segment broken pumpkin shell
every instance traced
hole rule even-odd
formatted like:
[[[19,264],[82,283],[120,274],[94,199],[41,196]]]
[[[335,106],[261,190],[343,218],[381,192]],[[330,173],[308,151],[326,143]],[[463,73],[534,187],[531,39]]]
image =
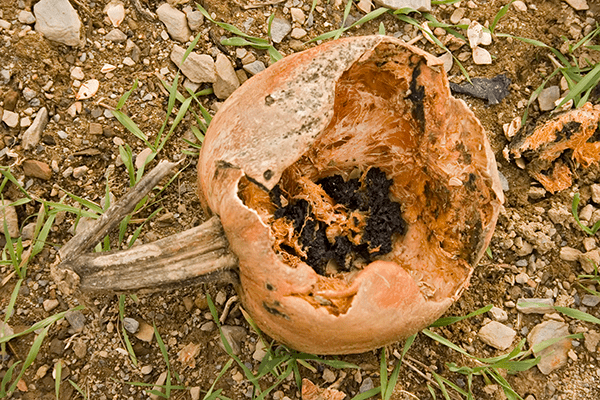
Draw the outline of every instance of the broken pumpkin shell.
[[[209,126],[198,166],[199,195],[205,208],[219,216],[233,252],[239,257],[240,293],[245,307],[261,330],[294,349],[315,354],[340,354],[364,352],[405,338],[434,322],[459,297],[490,240],[503,198],[495,160],[482,126],[463,101],[452,98],[440,60],[397,39],[384,36],[369,36],[336,40],[287,57],[246,82],[227,99]],[[358,270],[323,277],[303,262],[290,266],[274,249],[274,238],[267,207],[247,199],[242,189],[250,185],[268,199],[268,192],[293,171],[313,182],[337,174],[347,179],[357,170],[364,171],[377,167],[393,180],[389,197],[402,205],[402,216],[408,226],[406,234],[394,236],[392,251]]]

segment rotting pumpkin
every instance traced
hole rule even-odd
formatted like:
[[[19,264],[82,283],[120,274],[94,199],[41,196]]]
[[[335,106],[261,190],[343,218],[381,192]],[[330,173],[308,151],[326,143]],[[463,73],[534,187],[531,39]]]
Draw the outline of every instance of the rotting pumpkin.
[[[203,144],[198,169],[199,196],[206,211],[219,216],[231,249],[239,259],[240,294],[245,308],[260,328],[277,340],[297,350],[319,354],[340,354],[364,352],[407,337],[438,319],[467,286],[474,268],[490,241],[503,197],[494,157],[481,124],[463,101],[452,98],[441,62],[424,51],[388,36],[368,36],[336,40],[287,57],[247,81],[226,100],[212,121]],[[299,243],[298,227],[305,228],[307,219],[297,224],[274,217],[282,202],[291,203],[303,200],[330,242],[342,232],[361,246],[361,219],[373,218],[374,208],[355,213],[324,190],[323,182],[335,176],[338,182],[354,181],[364,192],[369,171],[380,171],[390,183],[385,193],[400,212],[406,227],[390,233],[391,250],[383,254],[380,247],[367,249],[367,255],[346,254],[347,269],[341,270],[335,261],[319,272],[306,263],[306,243]]]

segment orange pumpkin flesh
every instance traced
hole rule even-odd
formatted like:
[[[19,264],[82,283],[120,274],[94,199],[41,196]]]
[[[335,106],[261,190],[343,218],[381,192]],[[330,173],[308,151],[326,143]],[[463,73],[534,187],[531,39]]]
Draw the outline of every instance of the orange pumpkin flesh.
[[[232,250],[239,257],[240,293],[244,305],[259,327],[272,337],[297,350],[319,354],[361,353],[404,338],[431,324],[459,297],[489,242],[503,198],[494,159],[481,124],[463,102],[450,96],[447,80],[439,59],[386,35],[340,39],[285,58],[246,82],[226,101],[212,121],[204,143],[198,168],[199,194],[206,208],[219,215]],[[363,174],[371,168],[381,169],[392,182],[390,200],[401,203],[402,215],[408,226],[405,234],[393,236],[392,251],[347,272],[319,275],[308,265],[284,252],[276,244],[289,229],[273,218],[274,207],[268,193],[278,184],[309,196],[310,190],[293,189],[303,185],[308,187],[326,177],[340,174],[344,179]],[[324,203],[314,211],[325,215],[333,205]]]

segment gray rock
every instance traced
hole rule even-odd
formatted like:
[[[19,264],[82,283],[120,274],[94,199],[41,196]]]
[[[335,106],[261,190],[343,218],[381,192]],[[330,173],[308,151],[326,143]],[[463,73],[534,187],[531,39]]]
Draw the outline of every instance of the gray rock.
[[[0,320],[0,338],[11,336],[14,334],[14,330],[6,323],[2,320]]]
[[[558,100],[560,96],[560,90],[559,86],[552,86],[542,90],[538,97],[539,106],[541,111],[549,111],[554,109],[556,100]]]
[[[217,79],[217,77],[214,60],[208,55],[191,52],[182,64],[182,62],[185,51],[182,47],[175,45],[174,44],[170,57],[173,62],[179,67],[184,75],[193,82],[198,83],[206,82],[215,83]]]
[[[42,0],[34,5],[33,9],[36,19],[35,30],[43,34],[47,39],[59,42],[69,46],[78,46],[81,42],[80,33],[82,24],[77,13],[68,0]]]
[[[131,333],[134,334],[138,331],[140,324],[137,320],[133,319],[134,318],[125,317],[123,320],[123,325],[126,330]]]
[[[22,92],[23,96],[27,102],[31,101],[36,96],[36,92],[34,90],[27,87],[25,87]]]
[[[489,312],[493,319],[499,322],[504,322],[508,320],[508,316],[506,311],[498,307],[494,306],[493,306],[491,310]]]
[[[42,134],[48,122],[48,112],[45,106],[38,111],[38,112],[33,122],[29,128],[23,133],[22,145],[25,150],[29,150],[35,148],[39,142]]]
[[[0,201],[0,231],[4,236],[4,224],[6,221],[8,232],[11,238],[15,238],[19,236],[19,229],[18,218],[16,210],[13,206],[7,206],[13,202],[10,200],[5,199]]]
[[[518,298],[516,306],[517,310],[525,314],[542,314],[551,313],[555,312],[554,307],[554,300],[550,298]]]
[[[195,31],[199,29],[202,25],[204,21],[204,17],[202,13],[201,12],[196,10],[196,11],[191,7],[188,6],[183,9],[186,15],[189,28],[193,31]]]
[[[188,27],[187,19],[185,14],[174,7],[167,3],[164,3],[156,10],[159,20],[163,22],[168,32],[172,39],[182,42],[188,41],[191,34],[191,32]]]
[[[567,354],[571,347],[571,339],[564,339],[539,351],[534,351],[534,356],[538,356],[542,357],[537,367],[543,374],[547,375],[553,371],[560,368],[566,364],[567,360]],[[549,339],[565,337],[569,334],[568,325],[561,321],[548,320],[536,325],[531,331],[527,337],[529,345],[533,347]]]
[[[375,3],[379,5],[393,9],[398,9],[402,8],[407,7],[413,8],[419,11],[431,11],[431,0],[374,0]]]
[[[239,79],[231,62],[226,56],[218,53],[215,64],[217,79],[213,86],[214,93],[219,99],[223,100],[230,96],[240,85]]]
[[[374,388],[374,384],[372,379],[369,376],[362,381],[360,388],[359,386],[359,393],[363,393]]]
[[[36,22],[36,19],[34,15],[30,12],[25,10],[21,10],[18,15],[18,19],[20,23],[25,24],[32,24]]]
[[[239,355],[241,354],[241,347],[242,341],[246,338],[247,334],[246,329],[240,326],[233,326],[223,325],[221,328],[223,335],[231,347],[234,354]]]
[[[479,334],[480,339],[485,343],[499,350],[504,350],[510,347],[516,335],[516,331],[511,328],[496,321],[491,321],[480,329]]]
[[[272,22],[271,27],[271,39],[276,43],[280,43],[291,30],[292,28],[291,24],[288,20],[283,18],[275,17]]]
[[[68,322],[75,332],[82,332],[85,326],[86,319],[84,314],[81,311],[77,310],[75,311],[68,311],[65,315],[65,317]]]
[[[582,304],[588,307],[593,307],[597,306],[600,302],[600,297],[595,295],[587,294],[585,295],[584,295],[581,301]]]
[[[257,60],[255,61],[250,63],[243,66],[243,69],[247,72],[252,75],[255,75],[260,72],[266,69],[265,64],[261,61]]]
[[[127,41],[127,35],[119,29],[115,28],[105,35],[105,39],[117,43],[122,43]]]

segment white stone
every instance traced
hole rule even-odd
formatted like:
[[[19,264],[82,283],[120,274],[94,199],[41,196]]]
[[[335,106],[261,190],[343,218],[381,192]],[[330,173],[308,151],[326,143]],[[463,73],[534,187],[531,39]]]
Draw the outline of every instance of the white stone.
[[[491,64],[492,62],[491,54],[486,50],[480,47],[475,47],[473,50],[473,62],[476,64],[482,65],[487,64]]]
[[[181,63],[186,50],[177,45],[174,45],[171,52],[170,58],[181,70],[184,75],[193,82],[198,83],[208,82],[211,83],[215,83],[217,79],[215,64],[211,56],[204,54],[201,55],[194,52],[190,53],[183,64],[183,66]]]
[[[216,81],[213,85],[214,94],[220,99],[223,100],[230,96],[240,85],[239,79],[231,62],[224,54],[218,53],[215,66],[217,77]]]
[[[191,32],[188,27],[187,19],[185,14],[174,7],[167,3],[164,3],[156,10],[159,20],[163,22],[169,34],[172,38],[181,42],[185,42],[189,39]]]
[[[579,260],[582,254],[582,252],[574,248],[573,248],[566,246],[560,249],[560,258],[565,261],[575,261]]]
[[[491,321],[480,329],[479,334],[480,339],[485,343],[499,350],[504,350],[510,347],[516,335],[516,331],[509,327],[497,321]]]
[[[115,28],[110,31],[110,32],[106,34],[104,38],[113,42],[117,43],[121,43],[126,42],[127,38],[127,35],[119,29]]]
[[[113,0],[105,7],[104,11],[107,15],[113,26],[117,27],[121,24],[124,19],[125,15],[125,11],[124,6],[122,2],[117,0],[117,1]]]
[[[292,28],[290,23],[287,19],[275,17],[271,24],[271,39],[276,43],[280,43],[291,30]]]
[[[82,81],[85,77],[85,76],[81,68],[82,67],[75,67],[71,70],[70,74],[71,78]]]
[[[6,110],[4,110],[2,116],[2,121],[7,125],[12,128],[16,127],[19,123],[19,114],[12,111]]]
[[[366,14],[370,12],[373,6],[373,4],[371,0],[360,0],[356,5],[357,8],[362,12]]]
[[[554,300],[550,298],[518,298],[516,306],[517,310],[525,314],[545,314],[554,312]]]
[[[146,165],[146,161],[152,152],[151,148],[147,148],[143,150],[137,155],[135,162],[135,165],[136,169],[140,169]]]
[[[32,124],[23,134],[22,145],[25,150],[29,150],[35,148],[39,142],[41,138],[42,133],[46,126],[48,122],[48,112],[45,106],[38,111],[36,116]]]
[[[36,22],[36,19],[34,15],[30,12],[25,10],[21,10],[18,15],[18,19],[20,23],[25,24],[32,24]]]
[[[589,5],[588,5],[586,0],[563,0],[577,11],[587,10],[589,9]]]
[[[298,8],[290,8],[290,13],[292,17],[292,21],[302,25],[306,22],[306,17],[302,9]],[[371,0],[362,0],[361,2],[367,1],[365,2],[371,3]],[[356,5],[358,6],[360,10],[360,3]]]
[[[19,236],[19,229],[18,218],[16,210],[13,206],[7,206],[13,202],[7,199],[1,200],[0,198],[0,231],[3,236],[4,234],[4,223],[6,222],[9,234],[11,238],[15,238]]]
[[[588,238],[584,238],[582,242],[584,247],[587,250],[585,251],[590,251],[597,248],[597,243],[595,238],[591,237],[586,237]]]
[[[20,119],[20,124],[19,124],[21,128],[26,128],[30,126],[31,124],[32,123],[30,118],[26,116]]]
[[[59,301],[55,299],[48,299],[43,301],[43,307],[45,311],[49,312],[55,309],[59,305]]]
[[[520,284],[525,284],[529,281],[529,277],[526,273],[522,272],[515,277],[515,281]]]
[[[105,74],[115,70],[117,67],[111,64],[106,64],[108,63],[104,64],[102,68],[101,69],[101,73],[103,73]]]
[[[306,36],[307,33],[304,29],[300,28],[293,28],[290,36],[294,39],[300,39]]]
[[[453,24],[458,24],[463,17],[464,17],[466,10],[465,8],[456,8],[450,17],[450,22]]]
[[[81,85],[76,96],[76,100],[88,99],[95,95],[99,88],[99,81],[95,79],[90,79]]]
[[[542,360],[536,365],[543,374],[547,375],[553,371],[560,368],[566,364],[568,351],[571,349],[571,339],[564,339],[540,351],[534,351],[535,357],[540,356]],[[527,339],[530,346],[533,347],[547,340],[564,337],[569,334],[568,325],[564,322],[549,320],[541,323],[535,326],[528,335]]]
[[[252,75],[255,75],[260,72],[266,69],[264,63],[261,61],[257,60],[257,61],[252,62],[243,66],[243,69],[247,72]]]
[[[508,315],[506,311],[498,307],[494,306],[490,310],[489,312],[490,314],[494,320],[500,322],[504,322],[508,320]]]
[[[396,10],[402,8],[409,7],[419,11],[431,11],[431,0],[374,0],[376,4],[392,9]]]
[[[128,66],[132,66],[136,64],[134,60],[130,57],[125,57],[122,62],[123,64]]]
[[[77,46],[81,44],[80,33],[82,24],[77,13],[68,0],[42,0],[34,5],[33,9],[36,19],[35,30],[44,35],[47,39],[59,42],[69,46]]]
[[[600,205],[600,184],[593,184],[589,187],[591,188],[592,199],[595,203]]]
[[[12,24],[8,21],[1,19],[0,20],[0,28],[8,31],[9,30],[11,29]]]
[[[559,86],[552,86],[547,88],[546,88],[541,91],[538,97],[539,106],[541,111],[549,111],[554,109],[556,100],[558,100],[560,96],[560,90]]]
[[[195,31],[199,29],[202,25],[204,21],[204,17],[202,13],[199,11],[194,11],[191,6],[190,8],[189,6],[184,8],[184,11],[186,15],[189,28],[193,31]]]
[[[527,10],[527,5],[522,1],[518,0],[513,2],[513,7],[519,11],[524,12],[528,11]]]

